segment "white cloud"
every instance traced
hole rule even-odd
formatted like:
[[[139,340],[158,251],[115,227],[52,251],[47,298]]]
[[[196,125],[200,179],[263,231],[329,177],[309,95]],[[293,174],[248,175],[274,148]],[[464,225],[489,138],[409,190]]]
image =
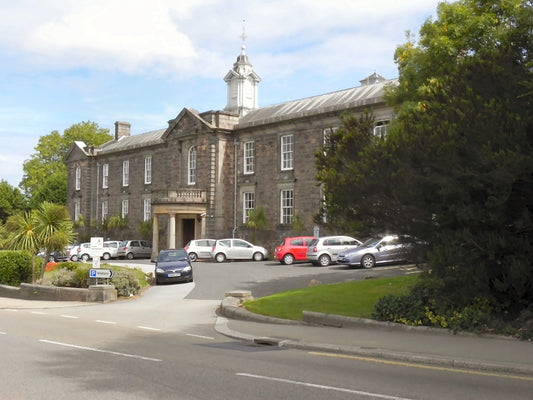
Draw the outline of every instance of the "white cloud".
[[[374,57],[380,49],[390,64],[394,47],[404,41],[403,33],[408,29],[418,28],[419,21],[435,12],[436,0],[407,0],[403,1],[379,0],[372,2],[365,0],[318,0],[230,1],[120,0],[62,1],[46,0],[40,1],[20,0],[0,12],[4,26],[0,29],[3,45],[26,53],[27,57],[48,69],[88,68],[117,71],[133,74],[157,74],[181,76],[212,76],[227,68],[227,57],[233,57],[238,50],[241,19],[245,17],[250,49],[254,55],[274,57],[294,52],[294,68],[308,61],[309,54],[313,55],[313,64],[322,67],[332,55],[337,56],[344,49],[355,52],[354,62],[369,49]],[[417,26],[408,26],[415,19]]]

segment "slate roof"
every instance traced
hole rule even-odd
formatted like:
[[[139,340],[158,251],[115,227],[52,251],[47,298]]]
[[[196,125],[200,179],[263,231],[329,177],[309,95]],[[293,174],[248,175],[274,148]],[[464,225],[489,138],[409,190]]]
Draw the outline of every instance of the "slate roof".
[[[264,107],[249,111],[245,116],[241,117],[236,128],[238,129],[308,116],[370,104],[382,101],[385,86],[396,84],[397,80],[386,80],[383,82],[375,83],[306,98]]]
[[[138,148],[163,143],[162,137],[166,130],[166,128],[139,134],[122,137],[118,141],[112,140],[106,143],[99,147],[98,154],[112,153],[112,152]]]

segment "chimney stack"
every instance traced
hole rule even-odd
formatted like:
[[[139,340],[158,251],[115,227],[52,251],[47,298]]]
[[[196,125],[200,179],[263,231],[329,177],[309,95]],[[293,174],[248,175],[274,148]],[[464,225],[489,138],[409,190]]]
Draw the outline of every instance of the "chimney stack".
[[[116,121],[115,124],[115,140],[119,141],[118,140],[123,137],[129,137],[130,135],[130,130],[131,124],[127,122],[122,122]]]

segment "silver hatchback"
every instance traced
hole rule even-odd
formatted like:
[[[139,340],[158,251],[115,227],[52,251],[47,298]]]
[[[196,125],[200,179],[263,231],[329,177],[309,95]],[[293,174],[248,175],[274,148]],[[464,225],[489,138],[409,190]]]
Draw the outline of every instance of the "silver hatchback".
[[[345,251],[359,247],[362,243],[361,241],[355,238],[347,236],[328,236],[315,239],[308,247],[306,256],[308,261],[315,265],[327,266],[337,261],[338,254]]]
[[[151,258],[152,249],[151,245],[147,241],[141,240],[126,240],[121,243],[117,252],[119,259],[124,257],[128,259],[141,258]]]

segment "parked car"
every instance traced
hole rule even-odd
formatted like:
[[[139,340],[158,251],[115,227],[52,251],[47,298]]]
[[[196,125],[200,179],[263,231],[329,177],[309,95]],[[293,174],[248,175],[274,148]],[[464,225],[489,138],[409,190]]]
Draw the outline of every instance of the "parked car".
[[[164,282],[193,282],[193,269],[186,250],[184,249],[174,249],[172,250],[161,250],[158,255],[157,259],[155,262],[155,272],[154,274],[156,285]]]
[[[77,253],[76,260],[73,261],[81,260],[86,261],[87,261],[91,259],[92,258],[91,253],[91,244],[88,242],[84,243],[81,243],[77,248]]]
[[[126,240],[121,243],[118,249],[118,257],[121,258],[133,259],[136,258],[151,258],[152,247],[147,241],[141,240]]]
[[[408,236],[394,235],[384,235],[377,237],[373,237],[365,241],[362,246],[348,251],[344,251],[339,254],[337,260],[338,264],[353,266],[360,266],[366,268],[371,268],[378,264],[406,262],[409,258],[410,252],[415,241],[414,239]]]
[[[306,257],[308,261],[315,265],[327,266],[337,261],[337,257],[339,253],[359,247],[362,243],[361,241],[355,238],[347,236],[327,236],[325,237],[315,238],[307,249]]]
[[[275,248],[274,255],[277,260],[281,263],[285,265],[289,265],[296,261],[307,261],[307,248],[316,237],[310,236],[299,236],[297,237],[289,237],[282,239],[279,245]]]
[[[48,256],[48,261],[46,262],[60,262],[67,261],[69,260],[69,256],[64,252],[58,251],[52,251]],[[46,258],[46,254],[43,252],[39,252],[37,255],[43,258]]]
[[[216,240],[214,239],[198,239],[194,240],[190,240],[184,248],[187,252],[191,261],[194,262],[199,258],[208,259],[212,259],[212,253]]]
[[[103,244],[103,251],[101,257],[102,259],[107,260],[114,258],[118,258],[118,250],[122,242],[120,241],[104,241]]]
[[[221,239],[217,240],[213,248],[212,254],[214,259],[218,262],[223,262],[227,259],[237,260],[238,259],[250,259],[256,261],[261,261],[267,258],[268,252],[264,247],[254,245],[242,239],[230,238],[228,239]]]
[[[77,261],[77,252],[79,245],[80,244],[71,244],[66,247],[65,253],[68,258],[67,261]]]

